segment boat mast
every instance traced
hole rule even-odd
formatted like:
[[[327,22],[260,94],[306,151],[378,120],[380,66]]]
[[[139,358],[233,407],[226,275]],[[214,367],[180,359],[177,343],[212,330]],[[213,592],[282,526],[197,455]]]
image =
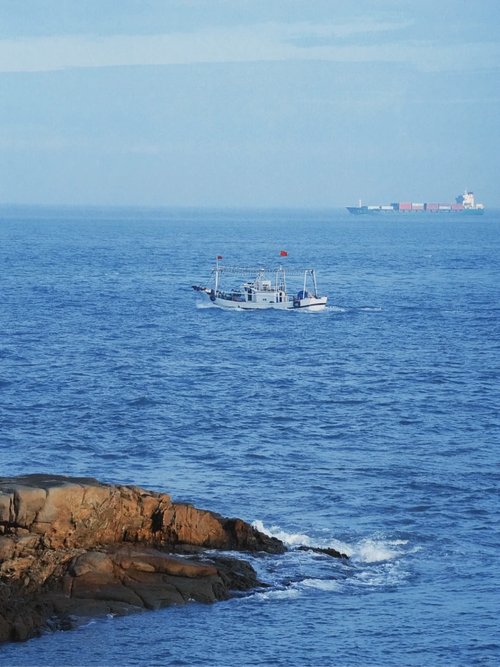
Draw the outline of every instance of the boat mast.
[[[215,279],[215,290],[214,288],[215,295],[217,295],[219,278],[219,257],[217,256],[216,260]]]
[[[314,290],[314,294],[315,298],[318,298],[317,285],[315,273],[315,270],[313,269],[312,268],[311,273],[313,280]]]
[[[278,269],[276,271],[276,288],[275,286],[276,291],[283,291],[286,295],[285,269],[280,265]]]

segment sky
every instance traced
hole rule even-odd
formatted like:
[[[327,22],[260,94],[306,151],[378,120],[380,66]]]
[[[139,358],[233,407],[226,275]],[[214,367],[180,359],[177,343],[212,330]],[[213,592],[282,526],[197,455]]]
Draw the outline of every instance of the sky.
[[[385,204],[397,201],[452,201],[466,187],[487,207],[500,207],[500,0],[487,0],[247,0],[0,0],[0,204],[327,208],[358,204]]]

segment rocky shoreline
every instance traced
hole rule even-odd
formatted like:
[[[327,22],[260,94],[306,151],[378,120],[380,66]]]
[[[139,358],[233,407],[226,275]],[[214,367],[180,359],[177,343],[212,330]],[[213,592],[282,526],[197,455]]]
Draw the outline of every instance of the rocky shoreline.
[[[0,478],[0,642],[26,640],[46,630],[70,629],[82,618],[127,614],[156,609],[193,600],[206,603],[229,599],[235,593],[266,585],[259,581],[252,566],[246,561],[223,555],[224,551],[283,553],[287,549],[280,540],[267,536],[240,519],[230,519],[185,503],[172,502],[169,495],[131,486],[105,484],[91,478],[75,478],[57,475],[38,474],[11,478]],[[330,556],[347,557],[333,550],[324,550]]]

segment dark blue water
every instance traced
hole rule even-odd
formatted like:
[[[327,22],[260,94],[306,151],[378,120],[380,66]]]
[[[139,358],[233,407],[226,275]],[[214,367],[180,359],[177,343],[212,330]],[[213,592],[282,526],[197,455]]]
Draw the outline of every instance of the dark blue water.
[[[1,665],[500,665],[499,605],[500,283],[500,214],[491,211],[482,218],[357,219],[341,211],[216,211],[105,209],[0,209],[0,377],[1,475],[49,471],[138,485],[171,493],[172,497],[253,522],[290,543],[340,547],[352,556],[348,563],[294,550],[282,556],[250,559],[272,589],[211,606],[196,604],[125,618],[94,621],[78,629],[0,648]],[[288,250],[287,265],[317,268],[320,290],[330,296],[325,312],[228,312],[205,306],[189,286],[207,280],[215,255],[222,254],[227,265],[277,265],[280,250]]]

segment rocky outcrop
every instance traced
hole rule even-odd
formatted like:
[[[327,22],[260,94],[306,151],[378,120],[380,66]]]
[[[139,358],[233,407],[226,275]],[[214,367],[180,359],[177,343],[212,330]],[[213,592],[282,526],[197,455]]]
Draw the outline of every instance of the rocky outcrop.
[[[46,627],[69,628],[78,616],[121,615],[195,600],[208,603],[229,598],[233,591],[244,591],[260,585],[253,568],[243,561],[213,555],[213,550],[223,550],[280,553],[286,550],[281,542],[258,531],[240,519],[229,519],[187,504],[172,502],[169,495],[145,490],[139,487],[104,484],[93,479],[45,475],[30,475],[16,478],[0,478],[0,641],[27,639]]]
[[[28,475],[15,478],[0,478],[0,532],[18,536],[28,535],[44,548],[89,548],[99,544],[127,542],[139,542],[163,546],[191,545],[214,549],[262,551],[276,553],[286,550],[279,540],[266,536],[239,519],[228,519],[214,513],[196,508],[189,504],[172,502],[169,495],[130,486],[103,484],[92,478],[71,478],[63,476]]]
[[[327,548],[316,547],[306,546],[299,546],[297,550],[304,551],[309,551],[329,556],[335,558],[345,560],[349,560],[349,556],[331,547]]]

